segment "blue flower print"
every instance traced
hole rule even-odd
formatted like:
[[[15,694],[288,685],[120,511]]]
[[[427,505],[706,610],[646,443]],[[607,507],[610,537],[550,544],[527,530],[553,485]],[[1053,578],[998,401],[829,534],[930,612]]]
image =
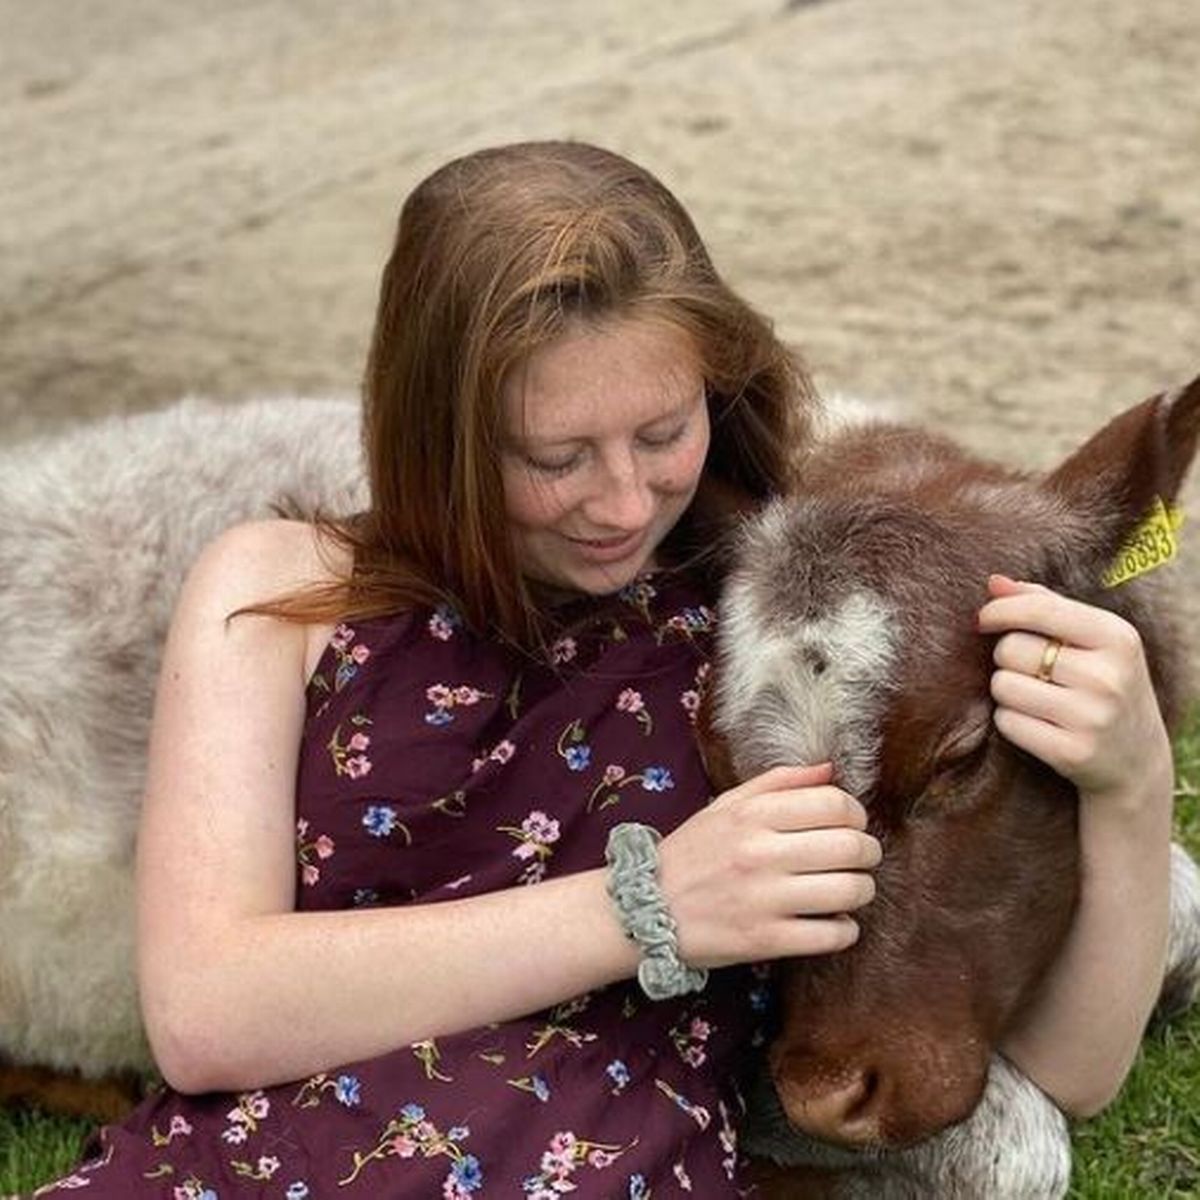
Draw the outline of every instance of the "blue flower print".
[[[438,708],[425,714],[425,721],[432,726],[443,726],[450,723],[454,720],[452,714],[443,708]]]
[[[473,1155],[465,1155],[453,1164],[451,1174],[463,1191],[472,1192],[479,1190],[483,1182],[483,1174],[477,1158]]]
[[[308,1200],[311,1194],[307,1183],[302,1181],[298,1181],[290,1184],[285,1194],[285,1200]]]
[[[591,747],[585,743],[567,748],[564,755],[568,768],[573,771],[581,771],[586,769],[590,761]]]
[[[372,805],[367,808],[361,822],[371,835],[375,837],[386,837],[392,832],[396,824],[396,811],[389,806],[381,805]]]
[[[645,1200],[649,1194],[645,1178],[642,1174],[638,1173],[630,1177],[629,1181],[628,1194],[629,1200]]]
[[[337,1078],[334,1094],[337,1100],[347,1107],[356,1107],[360,1102],[361,1083],[357,1077],[350,1075],[342,1075]]]
[[[419,1122],[424,1120],[426,1114],[424,1109],[421,1105],[409,1102],[401,1110],[401,1116],[412,1122]]]
[[[642,786],[644,790],[657,792],[661,792],[674,788],[674,781],[668,769],[660,766],[651,766],[644,769],[642,776]]]
[[[456,1142],[461,1141],[468,1137],[470,1133],[469,1127],[463,1126],[454,1126],[448,1130],[446,1136],[448,1140]]]
[[[631,1077],[628,1067],[623,1061],[618,1059],[609,1063],[606,1069],[607,1074],[613,1081],[615,1085],[612,1093],[617,1094],[627,1086]]]
[[[538,1100],[544,1103],[548,1101],[550,1096],[550,1089],[544,1077],[539,1074],[535,1074],[532,1078],[533,1093]]]

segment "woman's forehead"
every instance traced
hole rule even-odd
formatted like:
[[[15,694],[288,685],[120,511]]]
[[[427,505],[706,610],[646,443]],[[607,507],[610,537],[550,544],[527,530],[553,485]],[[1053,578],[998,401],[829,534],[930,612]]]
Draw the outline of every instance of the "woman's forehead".
[[[660,321],[625,319],[575,327],[556,340],[538,348],[505,382],[503,397],[505,427],[508,434],[548,441],[582,436],[577,430],[605,417],[641,425],[691,407],[704,384],[699,359],[692,339],[683,331]]]

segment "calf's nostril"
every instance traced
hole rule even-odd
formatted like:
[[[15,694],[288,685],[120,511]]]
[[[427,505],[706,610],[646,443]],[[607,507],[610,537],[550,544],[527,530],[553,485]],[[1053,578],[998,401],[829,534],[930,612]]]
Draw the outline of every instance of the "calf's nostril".
[[[869,1068],[848,1067],[839,1071],[836,1076],[799,1081],[782,1078],[777,1080],[777,1089],[785,1112],[793,1125],[818,1138],[839,1143],[860,1145],[880,1141],[879,1103],[883,1082],[879,1072]]]

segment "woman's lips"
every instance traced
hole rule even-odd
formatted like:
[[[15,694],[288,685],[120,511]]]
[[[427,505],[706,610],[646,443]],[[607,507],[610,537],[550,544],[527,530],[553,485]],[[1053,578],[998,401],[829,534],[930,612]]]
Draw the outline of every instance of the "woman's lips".
[[[647,531],[644,529],[616,538],[594,539],[568,538],[585,559],[595,562],[609,562],[618,561],[630,555],[640,548]]]

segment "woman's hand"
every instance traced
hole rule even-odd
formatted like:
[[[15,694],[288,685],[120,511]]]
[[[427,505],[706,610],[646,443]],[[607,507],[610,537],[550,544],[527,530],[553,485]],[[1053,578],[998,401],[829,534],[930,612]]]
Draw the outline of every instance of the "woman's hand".
[[[664,839],[660,848],[661,886],[677,925],[680,956],[692,966],[717,967],[737,962],[826,953],[847,948],[858,939],[858,925],[848,914],[870,902],[876,889],[869,871],[880,862],[881,847],[875,838],[865,833],[867,815],[859,801],[830,784],[832,768],[825,764],[814,767],[776,767],[720,795]]]
[[[1090,801],[1107,800],[1120,807],[1140,807],[1144,799],[1165,795],[1169,804],[1172,767],[1170,745],[1151,682],[1140,638],[1133,626],[1116,614],[1067,598],[1041,586],[994,575],[989,578],[990,599],[979,612],[979,630],[1000,635],[995,647],[991,692],[996,703],[995,724],[1001,734],[1073,782]]]

